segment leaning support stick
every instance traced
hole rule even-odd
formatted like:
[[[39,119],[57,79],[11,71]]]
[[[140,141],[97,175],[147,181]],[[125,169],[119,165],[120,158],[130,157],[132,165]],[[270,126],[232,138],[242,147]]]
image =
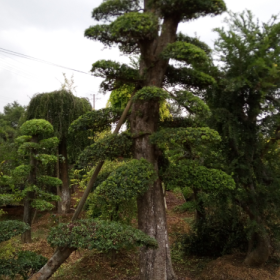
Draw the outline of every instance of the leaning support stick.
[[[71,254],[76,248],[61,247],[56,250],[54,254],[42,268],[36,273],[29,278],[29,280],[44,280],[49,279],[52,275],[60,266]],[[101,161],[97,165],[93,174],[90,180],[87,185],[87,187],[72,218],[72,222],[76,220],[79,216],[83,208],[87,198],[90,193],[99,173],[105,161]],[[134,94],[132,96],[127,104],[117,125],[113,133],[114,134],[118,134],[119,131],[126,118],[132,104],[132,98]]]

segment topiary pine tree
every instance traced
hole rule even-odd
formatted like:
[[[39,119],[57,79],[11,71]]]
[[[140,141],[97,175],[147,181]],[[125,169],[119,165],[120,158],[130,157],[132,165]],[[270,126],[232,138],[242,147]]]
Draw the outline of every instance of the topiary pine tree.
[[[58,202],[58,213],[64,214],[70,211],[70,202],[71,200],[69,186],[69,177],[68,173],[69,167],[68,165],[69,159],[73,162],[79,153],[85,146],[89,145],[90,141],[87,136],[88,134],[84,136],[79,135],[79,140],[73,134],[71,138],[68,133],[68,129],[71,123],[80,116],[91,110],[91,106],[87,99],[83,98],[79,98],[75,96],[69,91],[62,89],[54,92],[37,94],[31,100],[27,109],[26,116],[27,120],[37,118],[44,119],[50,122],[54,129],[55,136],[59,138],[58,153],[60,158],[57,167],[58,177],[63,181],[62,185],[57,187],[57,194],[61,197],[61,201]]]
[[[29,157],[30,163],[21,165],[17,167],[12,171],[12,175],[9,180],[9,184],[13,186],[17,196],[24,199],[24,212],[23,221],[31,227],[32,221],[34,216],[34,209],[42,210],[51,209],[55,206],[49,202],[59,200],[59,197],[48,192],[46,187],[57,186],[62,184],[61,180],[57,178],[44,175],[47,165],[51,164],[54,165],[57,161],[57,156],[50,154],[55,151],[59,141],[57,137],[44,138],[54,133],[53,127],[48,121],[40,119],[32,119],[34,120],[26,121],[20,128],[20,133],[23,135],[15,139],[19,146],[18,152],[20,156]],[[30,228],[22,234],[22,241],[25,243],[31,242],[31,228]],[[24,190],[16,187],[21,185],[24,185]]]
[[[236,204],[240,206],[247,215],[248,219],[248,228],[250,234],[248,252],[245,263],[249,265],[258,266],[266,262],[271,253],[271,235],[272,230],[279,227],[279,154],[279,146],[280,132],[279,119],[280,101],[279,97],[280,79],[280,48],[279,43],[280,24],[274,16],[270,21],[262,24],[254,20],[252,13],[247,11],[241,14],[231,14],[227,22],[229,27],[216,29],[220,38],[215,42],[217,54],[221,62],[219,69],[216,73],[217,84],[207,90],[207,97],[208,103],[213,112],[212,125],[220,134],[222,138],[221,150],[228,173],[232,173],[236,184],[235,197]]]
[[[105,92],[110,91],[124,84],[134,86],[137,91],[130,118],[131,132],[134,138],[133,148],[133,156],[137,159],[145,158],[158,170],[158,155],[154,145],[149,140],[149,135],[157,130],[159,115],[159,100],[167,97],[161,89],[164,87],[185,84],[199,88],[213,83],[213,79],[201,71],[202,65],[207,64],[207,54],[197,45],[195,40],[184,35],[177,33],[178,23],[187,21],[207,15],[216,15],[222,13],[226,8],[224,2],[219,0],[199,1],[186,0],[168,1],[154,0],[136,1],[127,1],[111,0],[103,2],[98,8],[93,10],[92,17],[98,21],[106,21],[110,23],[92,26],[85,31],[85,36],[90,39],[100,41],[106,46],[118,45],[120,50],[125,54],[140,54],[140,69],[136,70],[126,65],[110,61],[100,61],[93,64],[92,72],[97,76],[106,78],[100,88]],[[144,195],[138,198],[138,214],[139,228],[149,235],[155,237],[159,245],[158,250],[142,249],[140,255],[140,269],[141,279],[176,279],[172,268],[168,242],[163,196],[160,182],[158,179]],[[183,62],[183,67],[179,69],[169,64],[171,59]]]

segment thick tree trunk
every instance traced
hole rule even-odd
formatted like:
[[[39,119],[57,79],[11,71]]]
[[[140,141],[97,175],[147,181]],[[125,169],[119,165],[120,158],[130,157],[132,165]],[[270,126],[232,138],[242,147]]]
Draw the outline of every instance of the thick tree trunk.
[[[30,227],[30,229],[24,232],[21,237],[21,241],[24,243],[31,243],[32,241],[31,233],[31,229],[33,214],[33,209],[31,205],[31,203],[34,198],[34,193],[29,191],[24,199],[24,207],[23,222],[27,223]],[[37,161],[34,157],[35,152],[37,152],[33,149],[31,151],[30,162],[31,170],[29,175],[28,182],[31,186],[36,184],[36,167]],[[38,142],[38,138],[37,136],[33,136],[31,140],[31,142],[37,143]]]
[[[264,264],[268,259],[271,253],[271,246],[269,236],[264,232],[255,232],[252,236],[251,240],[249,240],[249,243],[248,250],[246,258],[244,262],[246,265],[254,267],[258,267]],[[255,242],[255,247],[254,245]]]
[[[67,140],[64,138],[62,138],[58,149],[59,149],[59,153],[63,158],[59,160],[59,174],[60,178],[62,181],[62,185],[57,187],[57,193],[60,197],[61,199],[62,200],[58,202],[58,213],[61,214],[65,214],[69,212],[70,210],[70,205],[71,199],[69,187],[68,165],[67,154]]]
[[[138,198],[138,223],[139,229],[157,240],[158,244],[158,248],[156,250],[144,248],[141,249],[140,254],[140,280],[171,280],[176,279],[176,277],[172,267],[170,253],[167,230],[163,191],[161,185],[160,180],[157,180],[144,195]],[[156,148],[150,143],[148,138],[150,134],[156,131],[156,127],[159,113],[159,106],[158,102],[138,102],[132,107],[131,124],[131,129],[133,134],[142,136],[135,138],[134,144],[134,157],[137,159],[144,158],[153,164],[156,171],[158,171]]]
[[[263,234],[256,233],[256,243],[257,243],[255,248],[249,252],[248,253],[244,262],[246,265],[254,267],[258,267],[264,264],[268,259],[270,255],[271,251],[271,247],[269,238],[267,235]]]

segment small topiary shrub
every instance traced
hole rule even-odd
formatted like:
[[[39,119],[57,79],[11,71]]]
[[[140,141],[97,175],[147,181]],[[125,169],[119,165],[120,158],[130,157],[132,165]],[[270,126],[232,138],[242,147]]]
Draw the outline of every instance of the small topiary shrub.
[[[22,251],[18,253],[16,257],[9,259],[1,259],[0,262],[0,275],[4,276],[9,277],[14,280],[17,275],[18,275],[22,276],[24,280],[27,280],[31,275],[37,271],[46,263],[48,259],[42,256],[30,251]]]
[[[47,241],[53,247],[67,247],[74,248],[95,249],[107,253],[113,250],[117,251],[121,249],[128,249],[133,247],[146,246],[156,248],[157,244],[156,240],[143,233],[143,232],[130,226],[115,222],[102,221],[100,220],[85,219],[72,223],[71,222],[66,224],[62,223],[56,227],[51,229]]]

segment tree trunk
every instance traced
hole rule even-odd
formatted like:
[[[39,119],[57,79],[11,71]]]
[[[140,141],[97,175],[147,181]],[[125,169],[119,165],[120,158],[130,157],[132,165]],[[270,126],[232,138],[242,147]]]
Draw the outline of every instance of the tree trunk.
[[[73,248],[63,247],[65,248],[58,248],[54,254],[48,261],[46,265],[42,268],[35,274],[28,279],[33,280],[45,280],[50,278],[55,271],[59,268],[61,264],[65,262],[66,260],[71,254],[75,249]]]
[[[30,229],[26,231],[21,235],[21,239],[22,243],[30,243],[32,242],[31,233],[31,229],[33,213],[33,209],[31,205],[32,197],[33,199],[33,195],[32,193],[28,193],[28,194],[24,199],[24,207],[23,222],[24,222],[30,226]]]
[[[252,238],[249,240],[248,244],[248,250],[247,255],[244,262],[247,265],[253,267],[258,267],[264,264],[268,259],[271,253],[271,248],[270,239],[267,233],[263,231],[264,232],[255,232],[252,234]]]
[[[197,222],[200,221],[206,220],[206,215],[203,201],[201,199],[199,196],[198,190],[197,189],[193,189],[194,197],[195,200],[197,205],[196,210],[196,220]]]
[[[21,241],[24,243],[31,243],[32,241],[31,233],[31,229],[33,214],[33,207],[32,209],[31,203],[34,198],[34,192],[28,192],[25,198],[24,199],[24,207],[23,222],[27,223],[30,227],[30,229],[24,232],[21,236]],[[32,156],[36,153],[35,149],[32,149],[31,152],[30,160],[30,164],[31,168],[28,180],[28,184],[32,186],[32,185],[36,185],[36,170],[37,160]],[[38,137],[34,135],[31,139],[31,142],[37,143],[38,141]]]
[[[154,250],[155,249],[142,248],[140,251],[140,280],[171,280],[176,279],[176,277],[172,267],[170,253],[167,230],[163,191],[161,185],[160,180],[157,180],[143,196],[139,197],[137,201],[138,207],[138,228],[158,241],[158,248]],[[149,142],[149,135],[155,131],[157,123],[159,111],[159,102],[137,102],[132,106],[131,125],[132,134],[141,135],[141,136],[134,139],[134,158],[139,159],[144,158],[154,165],[155,171],[158,171],[157,156],[155,147]]]
[[[57,187],[57,193],[60,197],[61,199],[62,200],[58,202],[58,213],[61,214],[65,214],[69,212],[70,210],[70,205],[71,199],[69,187],[68,165],[67,154],[67,142],[66,138],[62,138],[58,149],[59,149],[59,153],[63,158],[59,160],[59,174],[60,178],[62,181],[62,185]]]

